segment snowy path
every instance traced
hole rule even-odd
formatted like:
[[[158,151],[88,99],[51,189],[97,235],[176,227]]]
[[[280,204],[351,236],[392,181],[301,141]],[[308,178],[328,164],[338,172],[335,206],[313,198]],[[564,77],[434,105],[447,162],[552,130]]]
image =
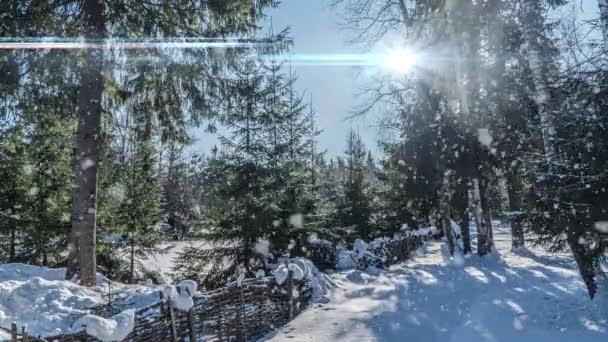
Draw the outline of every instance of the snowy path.
[[[286,326],[266,339],[270,341],[426,341],[489,341],[534,341],[608,341],[608,324],[600,319],[597,309],[588,298],[583,284],[571,259],[566,256],[550,256],[541,252],[515,254],[510,252],[510,236],[507,230],[495,231],[497,247],[504,261],[471,257],[461,267],[447,266],[442,258],[439,243],[434,242],[430,244],[426,255],[375,276],[371,276],[354,271],[338,273],[332,276],[340,287],[335,289],[330,303],[310,308]]]
[[[169,251],[165,254],[149,255],[143,261],[143,263],[148,269],[160,271],[164,274],[169,274],[173,272],[173,268],[175,264],[175,260],[179,254],[183,252],[186,247],[190,246],[194,246],[198,248],[205,248],[206,244],[201,240],[189,240],[185,241],[173,241],[160,244],[159,248],[163,249],[169,247]]]
[[[148,269],[160,271],[167,274],[172,272],[175,261],[174,259],[185,249],[191,242],[189,241],[173,241],[162,243],[159,247],[162,249],[170,247],[170,248],[167,254],[151,255],[147,256],[143,263]]]

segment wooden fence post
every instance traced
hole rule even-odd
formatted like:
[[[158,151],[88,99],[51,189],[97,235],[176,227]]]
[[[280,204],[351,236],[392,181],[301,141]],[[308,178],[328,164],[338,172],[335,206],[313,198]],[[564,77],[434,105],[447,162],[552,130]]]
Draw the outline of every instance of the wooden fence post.
[[[247,342],[248,340],[248,335],[246,323],[246,313],[244,299],[244,293],[243,289],[242,284],[239,284],[240,299],[241,305],[241,326],[243,337],[243,341]]]
[[[171,298],[165,298],[165,295],[163,291],[160,291],[161,305],[160,307],[161,315],[164,315],[164,303],[166,299],[168,315],[170,320],[170,324],[171,336],[173,342],[177,342],[177,334],[175,324],[175,320],[173,308],[171,301]]]
[[[164,315],[165,313],[165,307],[164,303],[165,301],[164,296],[165,298],[163,291],[161,291],[163,290],[159,291],[160,305],[160,311],[161,315]]]
[[[11,341],[17,341],[17,325],[14,321],[12,324],[11,322]]]
[[[196,336],[194,320],[194,308],[192,308],[188,313],[188,320],[189,336],[190,342],[195,342],[196,340]]]
[[[24,342],[28,342],[29,340],[27,333],[26,327],[24,326],[22,326],[22,341]]]
[[[170,298],[168,301],[168,310],[170,321],[170,325],[172,341],[174,342],[178,342],[177,335],[175,319],[175,315],[171,301],[170,302]]]
[[[289,309],[288,316],[290,322],[293,318],[293,310],[294,306],[293,295],[293,271],[288,269],[287,285],[288,299],[289,297],[288,306],[288,311]]]

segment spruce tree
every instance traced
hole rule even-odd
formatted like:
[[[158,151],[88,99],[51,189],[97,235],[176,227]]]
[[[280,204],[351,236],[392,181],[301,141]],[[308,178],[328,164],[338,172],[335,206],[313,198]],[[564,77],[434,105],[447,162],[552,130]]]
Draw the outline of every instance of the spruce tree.
[[[343,197],[338,208],[340,220],[343,226],[354,228],[354,236],[349,238],[357,237],[366,240],[370,238],[372,234],[371,223],[371,205],[369,196],[369,184],[366,178],[366,151],[360,136],[355,131],[351,130],[347,138],[347,147],[345,151],[346,165],[346,177],[343,186]]]

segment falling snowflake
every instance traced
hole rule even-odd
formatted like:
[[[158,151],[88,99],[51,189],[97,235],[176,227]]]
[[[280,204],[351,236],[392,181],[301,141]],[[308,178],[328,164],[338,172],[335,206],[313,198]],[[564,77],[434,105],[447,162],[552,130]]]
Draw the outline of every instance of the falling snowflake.
[[[488,128],[480,128],[478,131],[478,139],[481,144],[489,148],[491,146],[493,139],[490,133]]]
[[[290,216],[289,223],[297,228],[302,228],[303,226],[303,215],[300,213],[296,214],[294,214]]]

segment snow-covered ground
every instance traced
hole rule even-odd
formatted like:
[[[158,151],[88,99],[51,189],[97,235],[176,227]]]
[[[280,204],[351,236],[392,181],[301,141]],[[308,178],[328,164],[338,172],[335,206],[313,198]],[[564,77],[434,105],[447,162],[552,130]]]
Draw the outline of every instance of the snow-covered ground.
[[[160,272],[164,274],[169,274],[173,272],[173,268],[175,260],[180,253],[188,246],[192,245],[197,246],[203,246],[203,242],[191,241],[175,241],[171,242],[167,242],[163,243],[159,246],[162,249],[168,248],[168,252],[161,254],[149,255],[143,262],[144,266],[150,270],[155,270]]]
[[[89,288],[65,280],[65,269],[53,269],[21,264],[2,264],[0,268],[0,327],[10,328],[12,322],[16,322],[19,327],[27,325],[29,335],[38,336],[46,336],[72,332],[72,324],[78,319],[88,313],[91,308],[108,304],[108,289],[112,290],[112,304],[122,308],[140,308],[159,301],[159,290],[152,287],[114,283],[108,283],[107,279],[101,275],[97,274],[97,286]],[[7,338],[6,334],[0,334],[0,340]]]
[[[176,259],[187,247],[194,247],[201,250],[209,248],[209,242],[202,240],[186,240],[184,241],[178,241],[164,242],[159,245],[159,249],[166,249],[167,253],[148,255],[142,262],[143,264],[148,270],[160,272],[166,279],[169,279],[169,275],[173,273]]]
[[[541,342],[546,341],[608,341],[608,317],[601,317],[597,305],[590,300],[572,259],[566,255],[550,255],[539,250],[514,253],[510,251],[511,237],[508,229],[499,228],[495,230],[496,247],[502,258],[490,257],[481,259],[475,255],[466,259],[463,266],[446,265],[441,254],[439,241],[428,243],[427,254],[376,275],[351,270],[337,273],[332,276],[339,288],[334,289],[329,304],[316,305],[304,312],[293,321],[265,339],[269,341],[334,341],[464,341],[468,342],[519,341]]]

